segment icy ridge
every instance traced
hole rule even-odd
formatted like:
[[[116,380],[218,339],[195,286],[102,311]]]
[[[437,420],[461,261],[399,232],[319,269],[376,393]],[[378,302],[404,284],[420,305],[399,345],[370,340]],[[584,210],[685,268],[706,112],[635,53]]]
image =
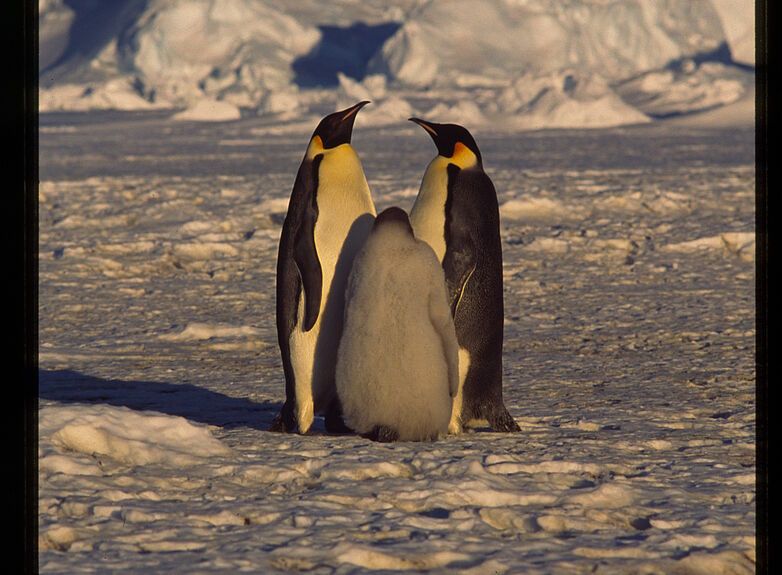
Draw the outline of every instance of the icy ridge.
[[[753,82],[749,44],[754,44],[753,3],[695,0],[605,2],[593,0],[507,0],[403,3],[392,10],[375,1],[358,8],[348,0],[331,3],[326,10],[307,4],[294,6],[278,1],[225,0],[218,5],[208,0],[128,2],[115,9],[101,7],[76,11],[60,0],[41,0],[41,110],[142,109],[173,109],[176,121],[232,121],[248,115],[282,119],[342,104],[358,94],[371,97],[379,108],[366,120],[376,125],[392,123],[411,114],[434,117],[440,120],[517,129],[601,127],[648,122],[653,118],[705,110],[738,102]],[[339,82],[321,86],[308,84],[297,74],[303,66],[335,68]],[[92,18],[109,38],[74,39]]]

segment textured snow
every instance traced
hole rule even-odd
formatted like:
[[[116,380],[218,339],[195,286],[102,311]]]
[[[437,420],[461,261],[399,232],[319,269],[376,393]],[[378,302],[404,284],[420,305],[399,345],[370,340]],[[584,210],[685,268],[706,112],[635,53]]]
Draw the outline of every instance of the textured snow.
[[[255,102],[267,91],[288,86],[292,75],[290,65],[296,56],[306,53],[319,40],[319,32],[314,28],[300,25],[294,18],[283,14],[263,3],[243,0],[229,0],[216,4],[207,0],[190,0],[181,2],[158,1],[150,3],[133,33],[134,49],[131,62],[146,93],[154,89],[155,97],[175,103],[186,102],[203,94],[214,97],[219,96],[230,102],[234,93],[238,91],[238,103]]]
[[[432,2],[404,1],[390,7],[378,0],[356,3],[350,0],[323,3],[270,0],[162,0],[113,3],[65,3],[60,0],[40,0],[40,110],[167,110],[174,120],[231,121],[243,115],[287,119],[336,110],[363,99],[373,100],[375,107],[365,112],[368,124],[389,125],[412,115],[512,130],[552,128],[605,127],[649,122],[652,118],[696,112],[732,104],[744,98],[754,83],[754,3],[750,0],[672,0],[668,2],[580,0],[504,0]]]
[[[456,76],[472,78],[474,83],[485,84],[528,72],[553,72],[569,67],[600,72],[606,79],[617,79],[650,69],[659,68],[674,60],[715,49],[724,38],[719,18],[709,0],[662,4],[631,0],[623,2],[598,2],[583,0],[572,2],[517,2],[493,0],[476,4],[467,0],[459,0],[446,3],[428,2],[410,14],[398,32],[384,46],[373,66],[406,83],[422,86],[430,84],[450,86]]]
[[[40,130],[39,560],[41,573],[285,572],[348,573],[430,570],[445,573],[753,573],[755,565],[754,130],[691,127],[677,120],[604,130],[569,130],[498,134],[483,127],[473,130],[500,201],[505,285],[504,400],[522,432],[504,435],[478,429],[432,442],[377,444],[353,435],[329,435],[319,417],[310,436],[266,432],[285,397],[274,319],[275,266],[280,231],[295,173],[317,117],[274,122],[254,117],[223,123],[172,122],[153,110],[143,113],[42,114]],[[394,204],[409,211],[433,150],[429,138],[407,122],[379,127],[364,123],[360,112],[353,137],[379,211]]]
[[[236,120],[240,118],[241,113],[238,107],[226,101],[208,100],[198,100],[188,108],[171,116],[173,120],[188,121],[223,121]]]
[[[179,468],[203,462],[206,458],[227,455],[230,451],[204,428],[194,426],[183,418],[173,418],[165,415],[137,413],[126,408],[95,406],[82,406],[51,410],[44,408],[39,413],[41,421],[40,432],[51,437],[52,443],[65,452],[89,457],[88,462],[102,455],[117,463],[138,466],[156,464]]]

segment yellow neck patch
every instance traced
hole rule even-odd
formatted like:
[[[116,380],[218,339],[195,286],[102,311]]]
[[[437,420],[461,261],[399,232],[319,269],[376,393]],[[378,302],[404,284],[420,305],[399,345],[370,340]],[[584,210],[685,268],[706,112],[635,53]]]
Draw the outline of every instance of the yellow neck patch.
[[[471,167],[477,164],[477,156],[466,146],[461,142],[457,142],[454,147],[454,151],[452,157],[449,159],[449,163],[452,163],[463,169]]]
[[[324,149],[321,137],[316,134],[311,140],[307,149],[306,157],[311,160],[318,154],[323,153]]]

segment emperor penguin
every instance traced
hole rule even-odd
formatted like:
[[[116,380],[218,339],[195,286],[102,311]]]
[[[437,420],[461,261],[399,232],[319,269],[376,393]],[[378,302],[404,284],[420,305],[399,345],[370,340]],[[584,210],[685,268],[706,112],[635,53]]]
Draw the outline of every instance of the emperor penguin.
[[[377,441],[408,441],[431,440],[447,434],[452,410],[452,401],[458,387],[458,344],[450,308],[443,270],[432,248],[426,243],[415,238],[406,211],[393,206],[380,213],[364,246],[356,257],[347,283],[344,328],[337,356],[336,385],[346,424],[356,432]]]
[[[459,346],[459,383],[449,427],[450,433],[459,433],[465,425],[487,423],[495,431],[520,431],[519,427],[504,406],[502,393],[503,295],[502,250],[500,235],[498,202],[494,185],[483,169],[482,156],[474,139],[467,129],[459,125],[433,123],[417,118],[410,118],[431,136],[439,153],[428,165],[410,215],[410,220],[416,237],[425,241],[432,247],[443,267]]]
[[[283,226],[279,245],[276,282],[276,323],[285,379],[286,401],[269,429],[277,431],[308,433],[316,414],[324,414],[327,431],[344,432],[334,380],[336,356],[343,323],[345,285],[355,256],[371,230],[376,213],[366,178],[358,156],[350,143],[356,113],[369,102],[363,101],[351,107],[324,117],[313,132],[296,177]]]

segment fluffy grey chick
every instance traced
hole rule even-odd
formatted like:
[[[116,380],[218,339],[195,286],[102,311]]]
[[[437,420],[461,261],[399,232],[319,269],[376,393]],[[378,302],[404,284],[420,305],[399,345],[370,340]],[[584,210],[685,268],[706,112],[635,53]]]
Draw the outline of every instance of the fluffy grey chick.
[[[338,351],[336,370],[336,386],[346,424],[355,431],[378,441],[434,439],[447,433],[454,397],[458,388],[458,344],[449,304],[443,269],[435,253],[427,243],[415,238],[406,213],[398,208],[388,208],[379,215],[366,242],[354,261],[346,291],[344,328]]]

